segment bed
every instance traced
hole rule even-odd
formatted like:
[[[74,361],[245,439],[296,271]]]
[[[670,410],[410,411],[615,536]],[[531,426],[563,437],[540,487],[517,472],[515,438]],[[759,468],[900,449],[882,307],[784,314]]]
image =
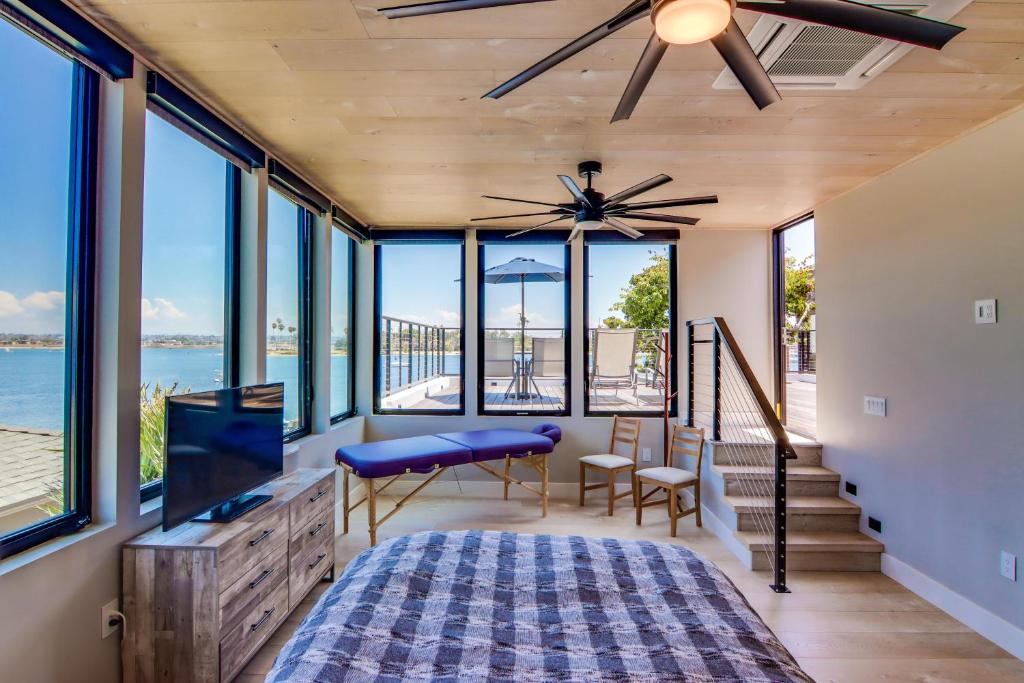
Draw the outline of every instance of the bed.
[[[268,683],[330,683],[344,681],[676,681],[811,682],[727,578],[713,564],[684,547],[650,542],[483,531],[421,532],[392,539],[359,555],[316,605],[281,652],[266,679]]]

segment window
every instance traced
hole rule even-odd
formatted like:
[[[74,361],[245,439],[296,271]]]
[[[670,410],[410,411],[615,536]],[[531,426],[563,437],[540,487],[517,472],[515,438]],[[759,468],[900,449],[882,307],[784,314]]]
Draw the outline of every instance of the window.
[[[487,239],[480,246],[479,298],[481,329],[478,403],[481,414],[567,414],[569,403],[569,249],[560,230],[558,242],[531,243],[527,240],[510,242],[502,231],[497,231],[493,241],[483,236],[490,231],[478,231],[478,239]]]
[[[589,234],[585,250],[585,337],[587,372],[585,397],[586,415],[620,413],[662,415],[667,392],[670,397],[675,391],[675,374],[673,365],[665,362],[663,335],[669,334],[669,349],[674,351],[676,337],[674,305],[676,295],[675,244],[655,241],[651,236],[637,241],[621,241],[618,234]],[[676,415],[677,398],[670,401],[670,415]]]
[[[229,197],[236,192],[241,172],[218,154],[186,134],[151,110],[146,115],[143,226],[140,421],[140,479],[143,501],[159,495],[163,473],[164,399],[167,395],[211,390],[231,386],[232,346],[227,343],[226,294],[229,245],[233,244],[235,211],[229,211]]]
[[[78,530],[91,520],[91,425],[95,180],[99,74],[63,56],[0,18],[0,118],[0,147],[5,153],[0,170],[0,426],[0,557],[5,557],[56,536]]]
[[[284,382],[285,401],[284,412],[284,430],[287,441],[309,433],[310,411],[310,336],[308,332],[309,310],[309,241],[311,213],[272,189],[268,194],[266,306],[267,313],[266,382]]]
[[[354,411],[353,305],[354,299],[354,241],[339,228],[335,227],[331,229],[331,362],[330,409],[333,422],[352,415]]]
[[[464,248],[460,231],[457,241],[432,241],[410,242],[378,240],[375,249],[376,284],[375,369],[375,412],[382,414],[464,414],[462,337],[463,314]]]

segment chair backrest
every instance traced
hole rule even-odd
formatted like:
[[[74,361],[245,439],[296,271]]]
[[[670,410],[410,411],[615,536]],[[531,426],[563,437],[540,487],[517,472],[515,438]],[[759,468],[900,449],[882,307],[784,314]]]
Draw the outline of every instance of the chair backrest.
[[[484,350],[484,377],[512,377],[514,373],[514,341],[510,339],[485,339]]]
[[[608,452],[612,454],[621,454],[616,449],[617,444],[622,444],[625,448],[628,455],[635,463],[637,462],[638,448],[640,432],[642,421],[638,418],[618,416],[613,417],[612,433]]]
[[[696,468],[694,472],[699,479],[701,473],[704,439],[704,428],[696,428],[675,424],[672,431],[670,466],[674,466],[675,456],[692,456],[696,458]]]
[[[628,378],[632,376],[635,365],[636,349],[636,329],[612,329],[600,328],[595,331],[594,352],[594,377],[623,378]]]
[[[538,338],[533,338],[532,363],[534,377],[545,378],[565,378],[565,341],[560,338]]]

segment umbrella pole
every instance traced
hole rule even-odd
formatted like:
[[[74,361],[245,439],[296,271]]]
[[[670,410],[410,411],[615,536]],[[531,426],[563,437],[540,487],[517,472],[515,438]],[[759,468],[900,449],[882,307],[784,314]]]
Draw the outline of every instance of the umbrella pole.
[[[525,399],[529,397],[527,393],[529,387],[527,378],[525,360],[525,275],[520,274],[521,288],[521,303],[520,318],[521,328],[520,377],[520,386],[519,399]]]

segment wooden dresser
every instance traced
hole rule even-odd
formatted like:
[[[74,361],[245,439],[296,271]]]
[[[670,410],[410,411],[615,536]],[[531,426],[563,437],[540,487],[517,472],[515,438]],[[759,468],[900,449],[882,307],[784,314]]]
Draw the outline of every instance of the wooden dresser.
[[[334,571],[335,470],[331,469],[300,469],[253,492],[272,494],[274,499],[228,524],[186,523],[166,533],[156,528],[128,542],[123,549],[123,608],[127,622],[122,647],[124,682],[164,681],[177,683],[231,681],[318,581]]]

